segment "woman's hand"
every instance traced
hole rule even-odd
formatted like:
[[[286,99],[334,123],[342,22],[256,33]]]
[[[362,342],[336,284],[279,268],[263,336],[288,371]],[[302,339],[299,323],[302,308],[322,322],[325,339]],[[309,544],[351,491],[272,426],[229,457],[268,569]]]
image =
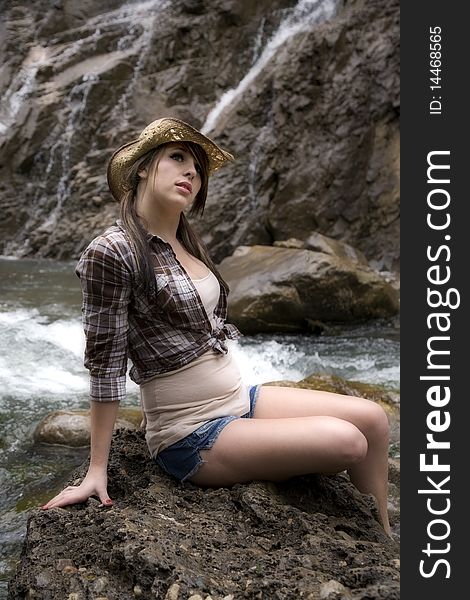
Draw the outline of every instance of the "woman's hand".
[[[90,496],[98,496],[103,506],[110,506],[113,504],[107,492],[107,477],[105,474],[101,475],[95,475],[88,473],[81,484],[77,486],[69,486],[62,491],[41,507],[44,510],[52,508],[85,502]]]
[[[91,445],[90,464],[87,474],[80,485],[67,487],[48,502],[41,507],[45,509],[85,502],[90,496],[98,496],[103,506],[111,506],[112,502],[107,491],[107,467],[112,436],[118,408],[118,402],[99,402],[91,401]]]

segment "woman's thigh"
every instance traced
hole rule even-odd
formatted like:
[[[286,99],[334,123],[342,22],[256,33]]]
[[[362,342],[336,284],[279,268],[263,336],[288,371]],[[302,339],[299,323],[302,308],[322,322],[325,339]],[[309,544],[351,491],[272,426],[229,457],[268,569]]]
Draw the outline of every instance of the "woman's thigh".
[[[308,417],[238,419],[229,423],[222,431],[211,449],[201,451],[201,456],[204,462],[191,480],[200,485],[217,486],[258,479],[277,481],[286,479],[295,475],[311,473],[332,473],[341,471],[364,459],[367,452],[367,440],[357,427],[347,421],[333,417],[323,416],[306,416]]]
[[[285,387],[263,385],[260,389],[254,412],[253,419],[268,419],[317,416],[329,416],[348,421],[356,426],[367,438],[371,436],[388,437],[389,424],[387,415],[380,405],[367,399],[327,392]]]

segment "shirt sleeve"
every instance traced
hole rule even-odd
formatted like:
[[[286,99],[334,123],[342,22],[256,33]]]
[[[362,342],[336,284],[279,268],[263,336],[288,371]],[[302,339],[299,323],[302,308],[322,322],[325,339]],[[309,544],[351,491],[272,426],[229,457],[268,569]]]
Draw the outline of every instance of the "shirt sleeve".
[[[127,353],[128,339],[128,309],[131,293],[131,275],[118,252],[106,239],[98,238],[85,250],[76,267],[76,273],[80,278],[83,296],[82,317],[86,340],[84,365],[90,371],[90,395],[92,400],[102,402],[123,400],[126,394]]]

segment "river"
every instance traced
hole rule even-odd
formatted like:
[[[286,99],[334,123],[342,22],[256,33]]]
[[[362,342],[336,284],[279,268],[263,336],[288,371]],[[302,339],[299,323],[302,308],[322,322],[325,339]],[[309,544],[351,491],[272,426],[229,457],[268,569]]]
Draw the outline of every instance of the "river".
[[[58,447],[37,446],[33,441],[33,433],[38,422],[50,412],[60,409],[88,408],[88,375],[82,363],[84,342],[80,319],[81,292],[78,279],[74,273],[75,262],[67,262],[1,257],[0,265],[0,490],[0,600],[6,598],[7,582],[18,559],[29,513],[63,485],[72,468],[83,461],[87,452]],[[363,325],[334,327],[322,336],[306,335],[267,335],[245,336],[233,347],[243,376],[248,383],[273,381],[283,379],[298,380],[314,372],[331,373],[349,379],[383,385],[392,390],[399,390],[399,335],[398,320]],[[138,403],[138,387],[129,380],[126,406]]]

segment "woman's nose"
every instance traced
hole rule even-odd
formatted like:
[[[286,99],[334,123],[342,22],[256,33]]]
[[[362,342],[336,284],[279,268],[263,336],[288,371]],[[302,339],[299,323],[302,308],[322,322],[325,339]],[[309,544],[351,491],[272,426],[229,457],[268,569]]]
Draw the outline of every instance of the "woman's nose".
[[[196,175],[196,167],[194,163],[192,162],[190,162],[187,167],[184,175],[192,178]]]

